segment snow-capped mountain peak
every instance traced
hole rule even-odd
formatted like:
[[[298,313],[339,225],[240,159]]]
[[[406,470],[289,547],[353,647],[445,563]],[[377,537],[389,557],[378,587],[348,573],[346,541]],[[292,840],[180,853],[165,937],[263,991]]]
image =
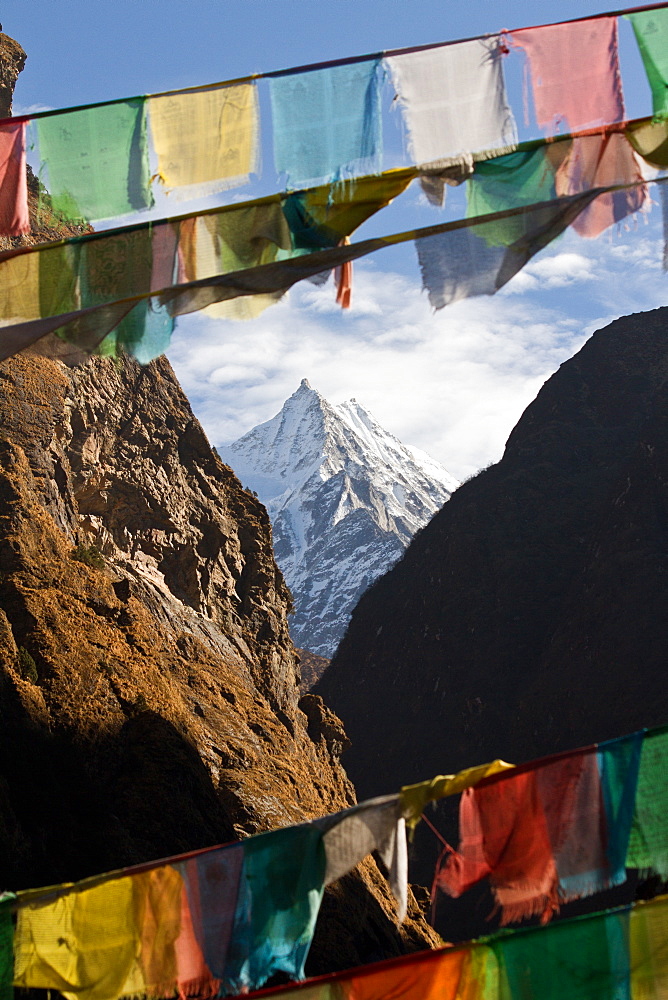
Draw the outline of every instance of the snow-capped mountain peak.
[[[405,445],[379,425],[373,415],[354,399],[333,406],[304,378],[276,416],[257,426],[228,447],[219,449],[222,458],[233,468],[245,486],[255,491],[266,505],[273,524],[276,559],[294,595],[296,611],[291,630],[296,644],[324,656],[331,656],[344,631],[351,611],[364,589],[398,559],[416,531],[428,521],[459,484],[433,459]]]

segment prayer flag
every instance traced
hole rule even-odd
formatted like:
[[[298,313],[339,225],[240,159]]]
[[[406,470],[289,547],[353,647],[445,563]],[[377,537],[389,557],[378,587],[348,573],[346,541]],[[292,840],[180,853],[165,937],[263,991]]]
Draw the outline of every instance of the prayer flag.
[[[446,949],[435,955],[427,956],[421,961],[375,969],[372,965],[351,974],[341,991],[346,1000],[382,1000],[386,998],[405,1000],[480,1000],[484,997],[492,1000],[497,994],[497,965],[495,955],[491,949],[481,946],[475,949],[471,948]]]
[[[349,237],[359,225],[388,204],[410,184],[413,177],[412,171],[398,170],[378,177],[365,177],[334,187],[322,186],[289,195],[283,202],[283,211],[291,229],[293,253],[298,254],[349,243]],[[352,284],[352,262],[347,261],[335,269],[335,282],[337,286],[337,302],[344,308],[350,307]],[[314,284],[323,284],[329,276],[329,270],[310,277]]]
[[[567,756],[545,764],[537,772],[541,800],[546,819],[557,870],[559,902],[565,902],[588,896],[609,886],[609,867],[606,852],[607,839],[606,816],[601,788],[601,782],[596,753],[586,752]]]
[[[630,939],[631,993],[632,1000],[663,1000],[668,994],[668,897],[662,896],[651,901],[636,903],[629,917]]]
[[[0,313],[0,321],[11,321],[32,320],[40,317],[40,254],[36,252],[25,252],[11,257],[4,261],[0,267],[1,280]]]
[[[586,208],[574,222],[573,227],[581,236],[591,238],[598,236],[602,231],[641,208],[647,196],[647,187],[641,183],[643,178],[633,150],[623,133],[615,132],[602,135],[583,136],[572,140],[569,153],[558,168],[555,179],[556,192],[560,196],[574,195],[593,188],[620,185],[635,185],[626,189],[602,194]]]
[[[437,884],[450,895],[457,897],[487,875],[502,916],[502,925],[536,915],[545,923],[558,908],[557,873],[548,829],[535,772],[524,771],[511,775],[508,779],[463,792],[460,802],[460,849],[447,857],[437,877]]]
[[[128,297],[150,291],[152,266],[150,229],[143,228],[133,231],[121,232],[84,243],[81,248],[80,279],[81,303],[84,308]],[[114,355],[119,345],[126,342],[130,348],[140,343],[143,337],[148,310],[146,302],[142,302],[129,311],[116,330],[105,339],[102,354]]]
[[[244,859],[232,934],[223,977],[224,986],[231,992],[243,992],[259,988],[275,972],[281,970],[294,979],[304,978],[304,965],[309,949],[324,888],[325,856],[321,830],[311,823],[253,837],[244,842]]]
[[[644,732],[638,732],[625,737],[599,744],[597,757],[606,816],[607,839],[606,850],[609,873],[609,884],[613,886],[623,883],[626,877],[625,864],[635,807],[640,761]]]
[[[665,117],[668,113],[668,10],[664,9],[641,11],[626,14],[623,16],[631,22],[647,75],[652,94],[654,116]]]
[[[382,124],[380,98],[382,71],[380,60],[366,60],[360,62],[301,73],[282,75],[269,79],[274,133],[274,155],[276,170],[287,174],[289,187],[300,187],[321,181],[338,182],[358,174],[379,172],[382,166]]]
[[[310,251],[337,246],[341,240],[350,235],[365,221],[388,204],[408,187],[415,175],[410,171],[402,170],[388,173],[378,177],[362,177],[343,185],[331,186],[325,185],[288,195],[283,202],[283,210],[292,235],[292,245],[296,251]]]
[[[14,934],[12,918],[10,907],[12,903],[16,898],[13,893],[0,893],[0,1000],[13,1000],[13,985],[14,959],[13,942]]]
[[[47,165],[49,191],[54,209],[67,218],[78,220],[96,220],[115,217],[150,207],[152,200],[149,185],[149,168],[145,116],[145,98],[131,100],[39,118],[37,122],[40,158]]]
[[[240,206],[228,212],[203,215],[196,219],[193,226],[185,225],[183,231],[183,264],[187,274],[197,279],[270,263],[277,259],[280,251],[289,251],[291,247],[290,231],[278,200],[256,205]],[[280,299],[285,293],[278,291],[270,294],[250,296],[244,299],[212,304],[205,310],[209,316],[232,320],[247,320],[257,316]]]
[[[514,152],[498,158],[476,164],[472,178],[467,181],[467,200],[466,217],[471,218],[520,206],[555,200],[556,195],[555,186],[555,169],[548,151],[552,147],[539,147],[533,150]],[[497,234],[487,234],[492,239],[501,238],[504,245],[509,245],[523,234],[523,221],[520,215],[513,226],[511,222],[506,221]]]
[[[154,233],[161,230],[149,226],[88,240],[80,244],[80,281],[81,301],[84,308],[153,291],[152,280],[164,280],[173,268],[174,258],[169,259],[169,247],[164,247],[165,237],[162,233],[155,242],[161,256],[154,267],[153,254]],[[173,327],[173,318],[156,303],[146,300],[136,304],[125,316],[116,330],[105,338],[102,353],[114,355],[122,348],[145,364],[163,352],[169,344]],[[175,254],[175,244],[170,241],[171,253]]]
[[[140,364],[147,365],[155,358],[166,352],[170,343],[174,328],[174,320],[167,310],[157,304],[155,299],[139,301],[121,320],[117,327],[106,335],[97,348],[97,354],[115,357],[123,353],[135,358]]]
[[[624,106],[618,55],[618,25],[615,15],[517,30],[508,36],[514,45],[525,51],[530,66],[536,119],[542,128],[552,131],[565,123],[568,132],[624,120]]]
[[[516,126],[506,95],[502,65],[503,51],[498,34],[487,37],[389,57],[387,61],[408,130],[410,155],[415,164],[431,163],[443,158],[517,142]]]
[[[279,250],[289,251],[291,247],[291,234],[279,201],[251,206],[240,206],[232,212],[204,215],[198,220],[200,234],[206,234],[211,248],[209,260],[198,258],[197,276],[201,277],[254,267],[273,262],[276,258]]]
[[[626,867],[655,872],[664,879],[668,879],[668,783],[666,776],[668,761],[668,728],[663,728],[646,734],[642,744],[635,807],[626,860]]]
[[[80,264],[80,244],[65,242],[51,247],[47,246],[34,253],[38,269],[39,304],[36,308],[36,315],[46,317],[69,312],[81,307],[78,283]],[[0,265],[0,285],[4,278],[7,262]]]
[[[400,809],[399,795],[392,795],[369,800],[344,812],[314,822],[324,832],[323,839],[326,859],[325,884],[329,884],[348,872],[365,857],[373,851],[378,850],[389,873],[390,885],[398,903],[398,917],[400,921],[405,917],[407,902],[407,855],[405,825]]]
[[[518,209],[511,215],[486,222],[482,219],[465,228],[455,229],[416,240],[416,245],[424,287],[428,292],[430,303],[436,310],[466,297],[486,294],[492,295],[520,271],[531,258],[564,231],[595,196],[591,191],[581,195]]]
[[[629,986],[628,911],[555,923],[548,929],[519,931],[492,939],[489,943],[498,959],[499,967],[499,987],[498,1000],[621,1000],[631,1000]]]
[[[257,88],[253,82],[236,85],[209,88],[148,98],[148,113],[154,147],[158,158],[158,176],[167,189],[192,188],[179,194],[191,197],[246,184],[250,174],[258,171],[259,145],[259,118]],[[199,186],[197,191],[191,190],[194,185]]]
[[[188,898],[193,930],[207,966],[216,979],[222,979],[229,945],[232,936],[244,858],[244,846],[239,844],[210,851],[205,851],[177,865],[183,876]]]
[[[660,169],[668,167],[668,122],[650,122],[644,121],[633,125],[627,125],[625,133],[634,150],[649,164]]]
[[[203,953],[195,933],[193,919],[190,908],[189,898],[184,884],[181,891],[180,932],[174,944],[178,974],[178,985],[179,997],[203,997],[210,998],[217,994],[220,984],[213,976],[205,961]]]
[[[123,993],[142,992],[151,996],[170,996],[180,978],[177,962],[176,943],[181,931],[182,897],[183,881],[178,871],[172,865],[162,865],[146,872],[129,877],[134,890],[134,914],[140,942],[138,965],[141,971],[141,978],[136,977],[133,983],[124,984]]]
[[[0,124],[0,235],[19,235],[31,231],[28,210],[26,163],[26,121],[22,118]]]
[[[18,910],[15,943],[14,986],[59,990],[69,1000],[109,1000],[120,995],[135,966],[140,942],[140,925],[137,920],[137,904],[134,881],[128,877],[113,879],[80,892],[72,891],[51,902],[27,904]]]

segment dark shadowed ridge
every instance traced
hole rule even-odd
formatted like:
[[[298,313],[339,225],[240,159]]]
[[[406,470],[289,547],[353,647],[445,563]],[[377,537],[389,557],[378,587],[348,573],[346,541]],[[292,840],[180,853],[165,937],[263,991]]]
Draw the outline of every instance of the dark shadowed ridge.
[[[502,460],[462,486],[412,543],[401,561],[363,596],[332,663],[314,690],[341,716],[352,745],[343,760],[362,798],[496,757],[518,762],[668,721],[668,686],[665,679],[668,631],[668,308],[621,318],[599,332],[547,382],[511,434]]]

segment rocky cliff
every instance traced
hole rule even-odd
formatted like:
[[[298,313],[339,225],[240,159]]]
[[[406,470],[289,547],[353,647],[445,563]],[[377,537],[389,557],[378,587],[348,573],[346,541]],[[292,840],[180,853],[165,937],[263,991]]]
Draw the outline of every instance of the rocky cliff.
[[[352,744],[343,761],[363,797],[496,757],[518,762],[668,721],[668,690],[665,683],[668,631],[668,308],[619,319],[597,334],[547,382],[511,434],[501,461],[463,485],[412,543],[401,561],[362,597],[335,658],[316,689],[341,717]]]
[[[289,594],[273,559],[270,523],[261,503],[243,488],[210,447],[165,358],[143,369],[133,362],[96,358],[79,365],[27,354],[0,363],[0,886],[12,889],[47,884],[237,838],[348,806],[355,798],[338,758],[347,741],[340,722],[316,696],[299,699],[297,657],[288,633]],[[318,972],[430,945],[436,940],[413,902],[409,920],[398,930],[387,884],[371,858],[328,892],[309,963]]]
[[[14,88],[19,75],[23,69],[27,58],[24,50],[14,39],[3,33],[0,25],[0,118],[11,117]]]
[[[348,741],[337,718],[313,695],[299,702],[297,661],[287,628],[288,592],[274,562],[267,512],[212,452],[165,359],[143,369],[133,363],[98,359],[70,369],[58,362],[27,355],[0,364],[0,884],[15,888],[49,883],[220,842],[346,807],[355,797],[337,758]],[[343,965],[433,941],[416,911],[401,934],[391,922],[393,903],[373,862],[345,882],[343,911],[360,909],[360,937],[349,937],[339,960]],[[329,968],[336,959],[322,942],[313,952]],[[344,919],[330,897],[331,924]]]

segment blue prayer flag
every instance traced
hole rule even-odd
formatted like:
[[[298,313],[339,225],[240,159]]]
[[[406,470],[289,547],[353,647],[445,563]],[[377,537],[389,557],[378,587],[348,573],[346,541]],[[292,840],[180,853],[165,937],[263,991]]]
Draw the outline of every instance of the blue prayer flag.
[[[300,187],[319,182],[339,181],[356,175],[380,172],[382,164],[382,125],[380,101],[382,80],[384,76],[380,59],[277,77],[269,80],[274,132],[274,154],[276,170],[287,174],[289,186]]]

